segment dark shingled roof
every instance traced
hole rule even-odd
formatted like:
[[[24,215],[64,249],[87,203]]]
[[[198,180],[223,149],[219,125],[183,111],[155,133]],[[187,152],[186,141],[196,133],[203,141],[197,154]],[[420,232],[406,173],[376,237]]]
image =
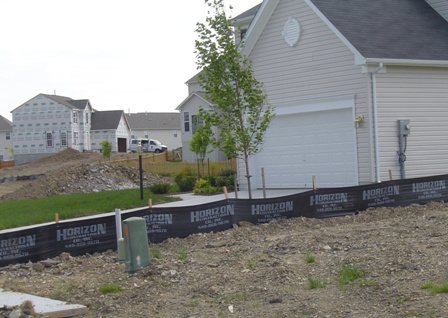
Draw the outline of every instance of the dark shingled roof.
[[[237,16],[238,17],[233,18],[233,20],[239,20],[250,17],[255,16],[255,15],[261,6],[261,3],[244,12]]]
[[[180,119],[180,114],[175,112],[169,113],[148,113],[135,113],[125,114],[131,128],[140,130],[145,129],[154,129],[158,130],[165,129],[178,130],[181,128]]]
[[[8,132],[12,131],[12,122],[10,121],[6,118],[0,115],[0,131],[4,132]]]
[[[311,0],[315,5],[361,54],[366,58],[424,60],[448,60],[448,22],[424,0]]]
[[[43,94],[39,94],[53,100],[60,104],[61,104],[70,108],[71,109],[77,109],[84,110],[86,107],[89,100],[88,99],[76,100],[71,99],[73,98],[63,96],[55,95]]]
[[[91,119],[91,130],[102,130],[117,129],[119,125],[121,118],[123,114],[123,110],[114,110],[112,111],[98,111],[93,113]]]
[[[69,103],[74,106],[74,107],[78,109],[83,110],[86,108],[89,101],[88,99],[84,99],[82,100],[69,100],[68,103]]]

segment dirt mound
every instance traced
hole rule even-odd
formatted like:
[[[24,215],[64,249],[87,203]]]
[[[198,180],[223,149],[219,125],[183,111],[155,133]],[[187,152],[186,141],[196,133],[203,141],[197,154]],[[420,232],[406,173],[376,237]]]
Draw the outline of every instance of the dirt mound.
[[[121,166],[104,159],[100,153],[80,152],[71,148],[68,148],[60,152],[24,165],[4,169],[0,169],[0,199],[5,200],[12,200],[28,198],[35,198],[74,193],[81,193],[132,188],[139,186],[139,172],[137,168]],[[143,173],[145,187],[163,180],[158,175]],[[113,153],[111,158],[125,158],[134,154],[118,153]]]
[[[2,196],[2,200],[11,200],[35,198],[77,193],[85,193],[134,188],[139,187],[140,181],[139,171],[137,168],[108,164],[95,164],[81,163],[81,164],[58,170],[50,174],[40,176],[33,182],[28,182],[19,190],[9,194]],[[143,186],[148,186],[155,183],[161,182],[162,178],[154,174],[143,173]]]
[[[83,160],[87,159],[86,157],[94,153],[82,153],[72,148],[68,148],[56,153],[29,163],[30,166],[38,166],[44,164],[57,163],[71,161],[76,160]],[[99,157],[97,155],[96,153],[95,157]]]

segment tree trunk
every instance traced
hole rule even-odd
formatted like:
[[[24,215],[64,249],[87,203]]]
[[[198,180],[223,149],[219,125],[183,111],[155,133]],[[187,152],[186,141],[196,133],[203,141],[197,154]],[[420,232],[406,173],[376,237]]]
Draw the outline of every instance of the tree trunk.
[[[251,176],[249,172],[249,165],[248,156],[246,152],[244,155],[245,166],[246,170],[246,174],[248,189],[248,193],[249,199],[252,199],[251,185],[251,181],[250,180]]]

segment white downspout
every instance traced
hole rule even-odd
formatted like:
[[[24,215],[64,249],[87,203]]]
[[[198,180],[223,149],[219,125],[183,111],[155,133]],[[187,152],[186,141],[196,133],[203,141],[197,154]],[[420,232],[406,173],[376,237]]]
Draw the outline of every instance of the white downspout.
[[[375,157],[376,177],[376,181],[377,183],[381,183],[380,176],[380,170],[379,153],[378,130],[377,106],[377,92],[376,73],[380,71],[383,67],[383,63],[379,63],[379,64],[378,68],[374,71],[371,72],[372,80],[372,96],[374,124],[374,147]]]

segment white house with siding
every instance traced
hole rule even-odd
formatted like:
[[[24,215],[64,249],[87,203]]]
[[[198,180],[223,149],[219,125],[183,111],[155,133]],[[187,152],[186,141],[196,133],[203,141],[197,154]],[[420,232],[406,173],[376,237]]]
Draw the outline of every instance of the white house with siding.
[[[113,110],[111,111],[96,111],[92,114],[91,133],[91,149],[95,151],[100,151],[102,141],[109,141],[112,146],[112,152],[127,152],[130,135],[130,127],[123,110]]]
[[[0,160],[8,161],[13,159],[13,154],[11,151],[13,146],[12,141],[12,122],[10,121],[6,118],[0,115]]]
[[[193,134],[194,134],[201,123],[198,116],[199,108],[207,110],[214,106],[206,99],[204,92],[202,92],[198,83],[198,77],[196,76],[187,82],[189,91],[188,97],[175,109],[180,110],[182,124],[181,129],[182,133],[181,137],[182,147],[182,156],[183,160],[191,162],[196,162],[198,159],[196,154],[189,149],[189,144]],[[205,159],[213,161],[222,161],[227,159],[223,152],[216,148],[214,149],[210,148],[211,153],[207,153]],[[216,128],[212,128],[215,134],[217,134]]]
[[[180,117],[178,112],[159,113],[155,112],[144,112],[140,113],[126,113],[125,116],[129,123],[131,130],[131,138],[147,138],[159,140],[163,144],[167,146],[169,150],[177,149],[182,146],[181,137]]]
[[[311,188],[314,176],[318,187],[339,187],[373,183],[393,179],[420,177],[448,173],[448,167],[448,73],[448,1],[434,0],[349,0],[339,1],[317,0],[265,0],[257,11],[247,31],[242,52],[252,61],[256,78],[264,84],[269,103],[275,107],[276,114],[266,134],[262,152],[252,157],[250,164],[254,187],[259,189],[262,185],[260,169],[264,168],[266,188]],[[399,138],[399,120],[409,121],[410,125],[405,137]],[[240,185],[244,188],[245,178],[240,178]],[[407,160],[400,164],[399,158]]]

